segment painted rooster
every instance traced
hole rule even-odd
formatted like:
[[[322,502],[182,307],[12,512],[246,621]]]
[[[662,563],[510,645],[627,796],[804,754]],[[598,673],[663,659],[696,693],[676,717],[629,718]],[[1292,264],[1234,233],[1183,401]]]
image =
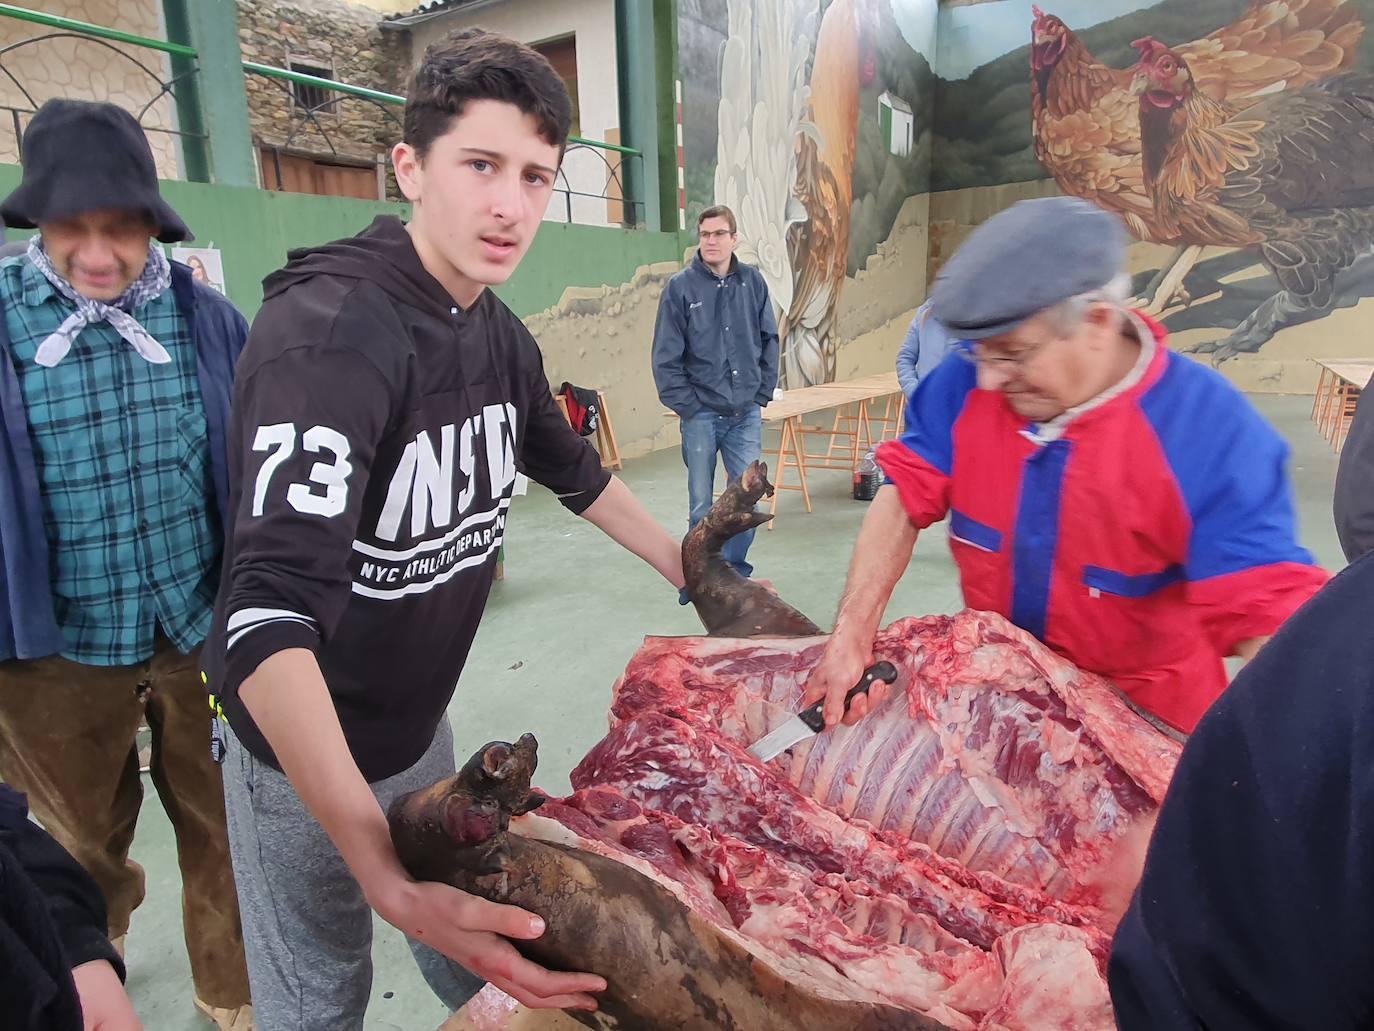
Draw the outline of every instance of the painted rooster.
[[[791,388],[832,381],[835,374],[834,316],[847,271],[852,177],[861,89],[875,78],[876,0],[834,0],[819,18],[817,3],[778,3],[773,0],[728,0],[728,31],[722,54],[718,150],[714,201],[731,206],[739,220],[740,259],[758,266],[779,313],[782,385]]]
[[[1141,54],[1136,79],[1141,136],[1143,181],[1154,209],[1154,224],[1170,238],[1200,246],[1251,247],[1277,279],[1281,290],[1260,304],[1225,340],[1205,347],[1219,362],[1240,352],[1255,352],[1282,327],[1322,316],[1332,309],[1335,277],[1374,248],[1374,75],[1347,73],[1260,100],[1240,111],[1213,98],[1201,88],[1185,55],[1148,38],[1134,44]]]
[[[1131,71],[1111,69],[1097,60],[1061,19],[1034,7],[1031,56],[1032,125],[1035,155],[1065,193],[1086,199],[1122,216],[1131,232],[1141,240],[1178,246],[1183,243],[1158,221],[1142,180],[1140,132]],[[1355,9],[1344,0],[1257,0],[1241,19],[1177,50],[1191,66],[1197,89],[1205,96],[1239,109],[1276,92],[1306,85],[1349,67],[1365,28]],[[1181,291],[1182,280],[1201,252],[1184,244],[1159,279],[1154,310],[1161,310]]]

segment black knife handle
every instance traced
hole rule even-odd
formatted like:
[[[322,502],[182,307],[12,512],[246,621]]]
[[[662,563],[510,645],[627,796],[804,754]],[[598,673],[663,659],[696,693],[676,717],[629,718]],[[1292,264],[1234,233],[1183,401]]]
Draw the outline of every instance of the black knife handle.
[[[894,683],[899,672],[891,662],[884,660],[876,663],[867,668],[861,680],[847,692],[844,701],[844,708],[846,712],[852,702],[859,694],[866,694],[875,681],[882,681],[888,684]],[[825,727],[823,711],[824,707],[824,698],[798,713],[798,717],[816,733],[822,732]]]

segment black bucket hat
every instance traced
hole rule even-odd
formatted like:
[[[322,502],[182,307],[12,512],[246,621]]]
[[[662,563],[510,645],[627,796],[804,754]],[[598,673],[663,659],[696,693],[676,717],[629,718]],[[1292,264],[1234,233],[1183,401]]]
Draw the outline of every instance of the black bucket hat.
[[[36,112],[22,138],[23,181],[0,205],[0,216],[8,227],[30,229],[42,222],[67,218],[98,209],[145,210],[156,225],[156,238],[165,244],[194,239],[179,215],[160,197],[154,159],[144,132],[132,115],[115,105],[53,98]]]

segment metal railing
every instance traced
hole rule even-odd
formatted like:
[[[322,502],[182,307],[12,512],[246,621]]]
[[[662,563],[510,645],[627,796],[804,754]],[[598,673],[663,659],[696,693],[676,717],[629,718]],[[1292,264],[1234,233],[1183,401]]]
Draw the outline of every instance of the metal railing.
[[[338,82],[308,74],[253,62],[243,61],[244,72],[279,89],[289,98],[291,115],[283,139],[279,142],[262,139],[257,141],[259,147],[270,155],[275,187],[264,181],[264,187],[281,191],[285,189],[282,156],[297,154],[303,138],[318,137],[331,156],[338,157],[342,154],[338,143],[352,143],[356,146],[347,149],[357,151],[357,144],[364,143],[375,153],[378,147],[389,149],[390,144],[378,139],[360,141],[355,137],[343,138],[337,122],[326,116],[339,115],[344,104],[364,105],[379,114],[381,125],[394,129],[393,138],[400,139],[402,124],[394,110],[398,102],[403,105],[404,99],[385,92]],[[293,87],[298,84],[323,89],[323,101],[305,105]],[[385,197],[383,157],[374,157],[379,169],[378,198]],[[346,156],[357,159],[357,153]]]
[[[39,105],[6,57],[24,48],[59,39],[70,39],[110,49],[143,73],[149,81],[149,99],[133,112],[145,130],[203,143],[208,138],[204,134],[179,128],[145,124],[146,115],[166,96],[180,106],[190,102],[183,89],[198,72],[199,52],[194,48],[0,2],[0,17],[31,23],[52,31],[0,48],[0,75],[12,83],[29,106],[0,105],[0,110],[9,111],[18,151],[22,146],[23,118],[36,112]],[[342,103],[361,102],[375,108],[400,139],[401,122],[394,110],[405,105],[404,96],[250,61],[241,61],[245,73],[269,81],[290,95],[292,116],[282,143],[257,142],[274,156],[277,189],[282,189],[281,154],[298,152],[296,144],[308,135],[319,137],[330,156],[342,156],[338,143],[344,142],[337,127],[321,116],[337,113]],[[605,201],[608,216],[619,210],[619,218],[606,218],[628,226],[643,225],[644,203],[628,195],[625,173],[628,162],[643,162],[643,153],[637,149],[571,135],[554,193],[562,195],[561,211],[568,222],[574,221],[574,198]],[[604,166],[600,192],[576,188],[569,178],[567,158],[594,153]],[[119,44],[167,54],[177,59],[182,69],[168,75],[115,45]],[[308,106],[301,103],[293,84],[311,86],[326,91],[322,102]]]
[[[27,103],[27,108],[0,104],[0,109],[9,113],[16,141],[16,153],[22,148],[23,118],[36,112],[38,103],[16,73],[12,55],[35,45],[65,39],[103,48],[115,54],[149,79],[147,101],[132,113],[145,131],[192,139],[204,139],[203,135],[164,126],[145,124],[145,118],[160,100],[168,96],[175,102],[182,102],[176,91],[195,70],[168,76],[114,44],[121,43],[192,60],[197,56],[193,48],[160,40],[155,40],[59,16],[0,2],[0,16],[43,26],[51,31],[0,48],[0,74],[11,83]]]

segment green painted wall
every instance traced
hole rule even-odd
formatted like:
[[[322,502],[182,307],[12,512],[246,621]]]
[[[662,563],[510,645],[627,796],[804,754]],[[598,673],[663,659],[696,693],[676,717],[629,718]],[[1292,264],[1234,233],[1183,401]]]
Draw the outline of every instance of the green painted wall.
[[[229,295],[250,319],[261,304],[261,279],[284,264],[288,249],[317,244],[356,233],[380,213],[407,214],[406,205],[166,180],[161,185],[163,194],[196,234],[197,244],[221,249]],[[522,317],[554,305],[568,286],[618,285],[629,280],[638,266],[682,258],[678,234],[552,223],[543,224],[531,249],[513,279],[495,292]],[[20,169],[13,165],[0,165],[0,197],[19,182]]]

